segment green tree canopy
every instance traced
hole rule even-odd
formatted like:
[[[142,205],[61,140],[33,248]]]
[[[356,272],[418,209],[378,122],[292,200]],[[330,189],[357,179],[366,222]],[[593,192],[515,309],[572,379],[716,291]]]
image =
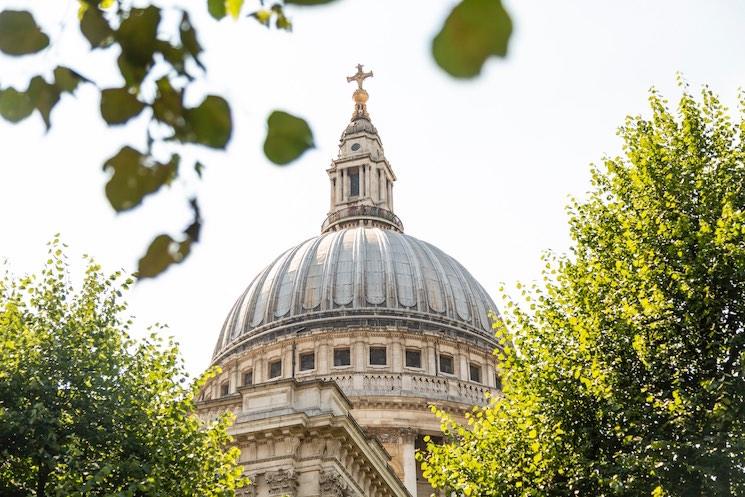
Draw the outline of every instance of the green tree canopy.
[[[607,159],[592,171],[592,188],[585,201],[574,201],[570,208],[571,254],[561,257],[546,256],[545,285],[524,290],[521,304],[509,303],[497,329],[505,349],[497,352],[504,375],[504,395],[470,414],[467,426],[461,426],[440,411],[444,430],[452,442],[440,446],[430,443],[422,455],[424,473],[435,487],[450,489],[471,496],[745,496],[745,120],[733,122],[716,96],[705,87],[697,100],[683,84],[683,94],[675,113],[655,90],[650,94],[651,118],[629,117],[619,131],[624,143],[624,156]]]
[[[189,385],[175,343],[164,344],[153,334],[149,340],[135,341],[126,334],[129,324],[122,316],[126,308],[121,295],[132,282],[117,273],[106,275],[90,260],[81,288],[76,291],[71,284],[67,266],[58,242],[51,244],[49,259],[40,276],[0,280],[0,495],[71,496],[233,496],[233,489],[246,483],[237,464],[238,448],[227,449],[229,417],[225,416],[208,425],[195,417],[193,397],[205,378]]]

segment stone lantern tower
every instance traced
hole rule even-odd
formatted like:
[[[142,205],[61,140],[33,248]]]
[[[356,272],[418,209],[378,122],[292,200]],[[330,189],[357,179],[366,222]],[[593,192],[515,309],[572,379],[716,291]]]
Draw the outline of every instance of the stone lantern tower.
[[[440,424],[427,407],[433,403],[461,417],[472,405],[485,403],[485,393],[497,393],[499,384],[492,352],[496,345],[488,314],[497,309],[482,287],[460,263],[434,246],[404,233],[403,224],[394,213],[393,188],[396,177],[384,153],[382,141],[367,111],[368,94],[362,82],[373,74],[358,66],[356,74],[346,79],[356,82],[354,115],[341,136],[338,156],[327,171],[330,182],[330,209],[319,234],[285,251],[256,276],[228,313],[213,354],[213,364],[221,366],[223,372],[205,387],[198,407],[205,418],[229,409],[238,417],[231,431],[242,453],[241,462],[255,483],[246,492],[261,497],[281,496],[426,497],[432,492],[417,466],[414,454],[425,435],[438,436]]]

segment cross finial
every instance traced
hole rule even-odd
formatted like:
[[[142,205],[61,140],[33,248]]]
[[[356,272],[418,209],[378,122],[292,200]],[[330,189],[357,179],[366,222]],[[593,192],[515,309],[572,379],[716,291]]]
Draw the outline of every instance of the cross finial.
[[[357,72],[355,75],[347,77],[347,82],[356,81],[358,85],[358,89],[363,89],[363,82],[366,78],[374,76],[372,71],[365,73],[363,70],[363,65],[358,63],[357,68]]]

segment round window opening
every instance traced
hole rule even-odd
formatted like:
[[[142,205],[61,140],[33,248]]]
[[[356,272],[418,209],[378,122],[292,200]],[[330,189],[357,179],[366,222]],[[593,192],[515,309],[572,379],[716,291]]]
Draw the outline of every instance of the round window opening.
[[[352,151],[356,151],[360,149],[361,145],[359,143],[355,143],[351,145],[351,149]]]

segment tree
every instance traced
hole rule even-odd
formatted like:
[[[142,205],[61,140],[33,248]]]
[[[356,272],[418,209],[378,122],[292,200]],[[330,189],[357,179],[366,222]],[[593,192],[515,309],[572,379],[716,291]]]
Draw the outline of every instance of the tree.
[[[199,58],[203,50],[189,12],[195,8],[190,1],[178,7],[162,8],[154,2],[134,2],[130,0],[79,0],[79,28],[92,50],[107,50],[122,77],[122,87],[100,89],[100,114],[108,126],[117,127],[144,113],[150,118],[142,129],[148,148],[140,151],[126,144],[104,163],[104,169],[112,174],[104,190],[113,209],[123,212],[139,207],[146,196],[156,194],[165,186],[184,175],[178,146],[196,145],[221,150],[229,144],[233,129],[231,107],[221,95],[206,95],[199,105],[190,108],[184,101],[184,94],[209,71]],[[434,60],[448,73],[455,78],[472,78],[478,75],[487,58],[506,55],[513,23],[499,0],[462,0],[453,9],[431,44]],[[0,116],[12,123],[21,122],[37,110],[48,128],[52,125],[51,112],[65,94],[72,94],[80,84],[98,85],[73,68],[59,66],[47,68],[31,78],[26,89],[0,86]],[[286,7],[323,5],[334,0],[274,0],[265,4],[264,0],[205,0],[198,5],[206,7],[214,19],[249,17],[267,27],[290,31],[293,24],[286,13]],[[279,165],[290,163],[314,146],[312,130],[305,120],[283,111],[273,111],[268,118],[264,151],[268,159]],[[197,197],[189,199],[194,219],[177,239],[168,234],[160,234],[151,243],[138,265],[139,278],[153,277],[187,258],[193,244],[199,241],[202,222]],[[50,39],[29,11],[0,10],[0,52],[10,56],[34,55],[50,47]],[[190,168],[199,179],[205,165],[195,161]],[[156,149],[167,143],[168,154]]]
[[[74,291],[58,240],[50,245],[49,260],[40,276],[0,280],[0,495],[71,496],[232,496],[234,489],[247,483],[237,465],[238,448],[227,448],[230,417],[226,415],[207,425],[195,417],[193,397],[206,377],[189,385],[174,342],[162,343],[154,334],[145,341],[135,341],[126,334],[130,323],[121,318],[126,309],[121,295],[133,281],[117,273],[108,276],[90,259],[80,290]]]
[[[568,256],[547,256],[544,285],[523,290],[520,305],[508,301],[504,318],[495,327],[505,349],[496,352],[504,375],[503,395],[469,414],[466,427],[436,409],[450,442],[439,446],[432,443],[419,456],[426,476],[435,487],[454,490],[470,496],[745,496],[745,119],[745,95],[741,95],[740,121],[733,123],[717,97],[706,87],[697,101],[682,83],[683,93],[675,114],[656,91],[650,92],[651,118],[629,117],[619,131],[624,143],[624,156],[604,159],[604,168],[592,167],[592,189],[584,202],[574,201],[569,210],[573,246]]]

